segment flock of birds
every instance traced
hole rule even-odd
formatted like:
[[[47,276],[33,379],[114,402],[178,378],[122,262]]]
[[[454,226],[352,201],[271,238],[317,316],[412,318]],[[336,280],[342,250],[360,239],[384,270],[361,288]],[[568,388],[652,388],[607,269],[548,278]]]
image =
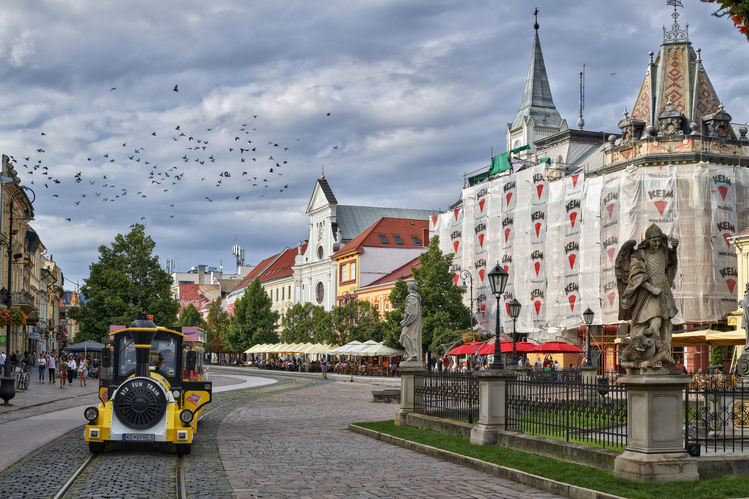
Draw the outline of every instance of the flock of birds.
[[[169,202],[169,193],[178,190],[186,175],[194,181],[204,183],[206,194],[203,199],[212,203],[218,199],[232,198],[239,201],[248,192],[261,198],[275,191],[279,196],[289,188],[288,160],[283,158],[292,147],[273,141],[257,140],[257,115],[231,129],[210,127],[189,130],[176,122],[173,127],[154,131],[137,139],[138,145],[133,147],[130,140],[123,142],[117,149],[86,157],[87,163],[96,168],[84,168],[68,178],[54,174],[53,169],[43,161],[47,146],[43,144],[33,153],[18,160],[10,155],[10,159],[24,184],[31,185],[37,195],[47,194],[68,203],[63,209],[80,209],[99,210],[103,208],[100,202],[113,203],[134,197],[161,196],[171,211],[175,209],[175,202]],[[154,156],[164,157],[165,151],[173,152],[180,151],[167,166],[160,166]],[[69,212],[63,211],[63,218],[70,223],[80,212],[65,216]],[[41,132],[42,142],[50,140],[46,132]],[[168,147],[157,141],[169,141]],[[147,219],[145,215],[140,217],[141,222]],[[176,84],[173,92],[180,92]],[[175,210],[168,218],[175,218]],[[70,185],[79,185],[76,190]],[[229,195],[222,194],[231,191]]]

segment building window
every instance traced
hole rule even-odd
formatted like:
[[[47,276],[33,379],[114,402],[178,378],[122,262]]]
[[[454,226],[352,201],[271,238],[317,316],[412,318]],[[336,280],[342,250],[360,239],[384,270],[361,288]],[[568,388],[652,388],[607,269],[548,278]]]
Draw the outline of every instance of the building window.
[[[379,235],[379,237],[381,244],[389,244],[389,242],[386,236],[384,235]]]
[[[291,289],[291,285],[289,285],[288,288],[288,297],[290,301],[292,297]]]
[[[423,245],[422,244],[419,238],[414,236],[412,236],[412,240],[414,244],[414,245],[419,247]]]
[[[350,264],[351,269],[350,272],[350,280],[355,280],[356,278],[356,263],[354,262]]]
[[[393,236],[396,243],[396,245],[403,245],[403,242],[399,235],[395,235]]]
[[[323,258],[323,251],[324,251],[322,246],[318,246],[317,253],[318,260],[322,260]]]
[[[340,266],[341,270],[341,277],[340,281],[343,282],[344,282],[348,280],[347,273],[348,265],[346,264],[344,264]]]
[[[324,287],[322,282],[318,282],[316,289],[316,294],[317,294],[316,298],[318,304],[322,304],[324,296]]]
[[[281,288],[281,300],[284,300],[285,298],[284,293],[285,295],[285,288]]]

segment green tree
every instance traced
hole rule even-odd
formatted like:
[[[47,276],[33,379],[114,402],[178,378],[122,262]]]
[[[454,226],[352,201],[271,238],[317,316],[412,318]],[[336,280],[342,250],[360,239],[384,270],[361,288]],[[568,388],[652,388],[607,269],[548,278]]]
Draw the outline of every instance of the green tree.
[[[315,328],[316,324],[323,318],[326,313],[323,307],[314,305],[311,303],[295,304],[282,318],[283,331],[281,333],[281,341],[289,343],[305,343],[313,341],[316,335]]]
[[[278,342],[277,325],[279,314],[271,309],[272,301],[261,285],[259,280],[255,279],[249,286],[241,298],[235,302],[234,314],[231,319],[231,325],[222,338],[222,342],[227,350],[234,353],[240,353],[259,343],[274,343]]]
[[[211,304],[209,308],[203,328],[206,330],[208,343],[206,346],[206,353],[223,353],[225,350],[221,339],[231,325],[231,317],[226,311],[222,309],[221,302],[221,298],[216,298]]]
[[[712,366],[723,366],[723,362],[722,347],[717,345],[711,345],[710,364]]]
[[[202,318],[200,314],[191,302],[188,306],[183,309],[179,317],[176,325],[188,327],[199,326],[202,324]]]
[[[434,339],[445,332],[468,329],[470,325],[469,311],[462,301],[463,289],[454,283],[451,269],[454,254],[443,254],[439,247],[439,239],[435,236],[430,241],[428,249],[419,256],[420,268],[412,267],[414,280],[418,285],[418,292],[421,297],[423,323],[422,332],[422,350],[442,354],[433,348]],[[398,281],[391,292],[390,301],[394,310],[387,314],[387,325],[384,336],[386,345],[402,348],[398,340],[400,336],[400,323],[405,307],[405,300],[408,293],[405,281]]]
[[[108,333],[110,325],[128,325],[137,317],[139,284],[140,280],[142,310],[145,314],[154,316],[154,321],[158,326],[172,327],[175,323],[179,306],[178,301],[173,298],[171,293],[172,277],[158,266],[159,255],[152,255],[155,243],[151,237],[145,235],[145,226],[137,223],[127,235],[118,234],[110,247],[103,245],[98,248],[99,261],[89,265],[90,275],[85,280],[80,292],[86,297],[86,303],[78,307],[71,308],[68,313],[69,317],[80,324],[80,329],[74,341],[99,340]],[[134,304],[133,308],[128,305],[131,299]]]

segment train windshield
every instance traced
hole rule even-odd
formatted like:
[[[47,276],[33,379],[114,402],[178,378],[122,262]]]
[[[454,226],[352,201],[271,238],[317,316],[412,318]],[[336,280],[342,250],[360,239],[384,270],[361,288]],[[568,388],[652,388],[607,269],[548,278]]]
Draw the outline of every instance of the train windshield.
[[[154,339],[151,344],[149,355],[149,370],[156,371],[166,377],[173,377],[177,376],[176,356],[177,343],[172,339]],[[126,376],[132,374],[135,370],[136,357],[134,344],[132,338],[124,337],[120,338],[118,374]]]

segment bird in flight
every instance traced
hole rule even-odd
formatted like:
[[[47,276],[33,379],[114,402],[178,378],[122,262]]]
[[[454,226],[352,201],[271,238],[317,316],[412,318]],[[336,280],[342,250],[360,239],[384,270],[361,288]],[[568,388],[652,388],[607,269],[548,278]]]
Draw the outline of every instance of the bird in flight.
[[[116,90],[116,87],[111,87],[110,92]]]
[[[210,202],[213,202],[210,198],[206,196],[205,199],[206,199]]]
[[[174,89],[173,90],[174,92],[178,92],[179,91],[178,89],[178,85],[175,85]]]

